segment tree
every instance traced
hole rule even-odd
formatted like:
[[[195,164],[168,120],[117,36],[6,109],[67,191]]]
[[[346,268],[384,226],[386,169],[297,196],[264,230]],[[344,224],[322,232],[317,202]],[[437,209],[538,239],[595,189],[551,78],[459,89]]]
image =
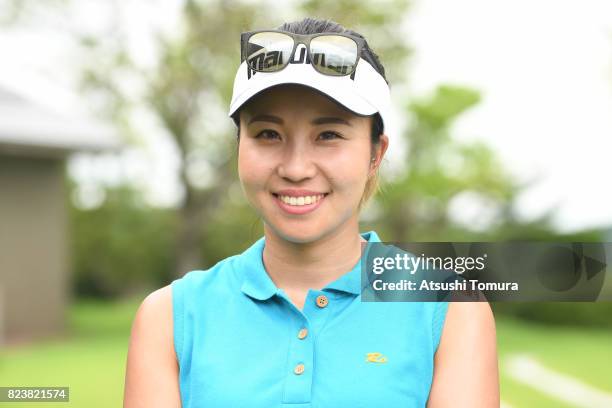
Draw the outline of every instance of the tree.
[[[504,170],[492,151],[481,142],[461,143],[451,137],[450,130],[452,124],[460,115],[480,102],[479,94],[473,90],[451,85],[440,85],[431,96],[408,102],[406,111],[412,114],[412,125],[403,136],[406,148],[404,169],[399,174],[381,185],[384,192],[379,198],[378,203],[382,208],[381,213],[385,215],[377,223],[378,228],[385,231],[391,240],[399,242],[404,241],[428,239],[435,240],[450,240],[454,237],[465,236],[466,232],[461,226],[453,226],[448,214],[451,201],[460,194],[470,192],[475,196],[484,197],[499,207],[498,222],[514,222],[511,207],[520,188]]]
[[[89,90],[101,91],[108,102],[107,112],[129,128],[129,116],[136,105],[143,106],[156,117],[176,142],[182,161],[180,177],[185,190],[185,197],[180,209],[180,218],[176,243],[176,276],[202,265],[202,247],[207,245],[204,238],[219,230],[213,225],[220,220],[216,215],[227,202],[229,180],[236,180],[235,139],[224,126],[217,129],[206,128],[201,124],[207,116],[229,122],[225,115],[231,96],[231,90],[239,58],[239,33],[256,27],[274,27],[281,24],[282,20],[271,18],[267,12],[275,7],[270,4],[258,5],[233,1],[205,1],[187,0],[181,12],[181,32],[171,37],[158,33],[159,63],[152,69],[144,70],[136,65],[124,47],[125,42],[118,36],[110,51],[96,38],[84,37],[82,43],[90,48],[94,63],[86,69],[84,77]],[[361,32],[375,44],[381,44],[376,48],[395,80],[399,80],[403,71],[399,68],[408,52],[405,40],[390,34],[398,31],[407,3],[403,1],[389,2],[389,7],[353,1],[330,3],[308,1],[298,5],[294,20],[305,16],[324,16]],[[135,100],[120,85],[124,75],[141,78],[140,88],[145,89],[144,98]],[[204,188],[190,177],[190,166],[198,166],[203,160],[211,171],[210,180]],[[250,211],[245,203],[240,208],[232,207],[236,211]],[[216,116],[209,113],[219,111]]]
[[[235,73],[239,60],[239,32],[262,27],[276,27],[284,21],[278,12],[271,16],[269,11],[279,8],[272,3],[211,0],[185,0],[181,5],[177,26],[169,32],[158,27],[153,35],[156,61],[148,65],[139,64],[130,51],[126,27],[116,24],[108,33],[74,33],[82,47],[82,60],[86,61],[81,71],[85,91],[97,101],[101,112],[122,126],[125,134],[135,141],[146,141],[148,136],[134,126],[133,116],[144,112],[174,141],[181,159],[180,180],[184,190],[184,198],[180,204],[175,243],[175,276],[210,263],[221,253],[230,253],[244,242],[236,243],[236,235],[245,219],[254,215],[246,202],[230,198],[230,189],[237,190],[235,130],[226,114]],[[388,239],[399,241],[425,237],[450,239],[467,235],[465,227],[454,225],[448,215],[449,205],[461,194],[469,193],[490,201],[498,208],[497,227],[518,225],[511,208],[520,188],[504,170],[491,150],[481,143],[460,144],[451,137],[451,124],[464,112],[479,103],[479,95],[473,90],[446,85],[438,88],[430,98],[404,102],[404,113],[413,117],[413,125],[402,136],[406,145],[404,169],[383,183],[383,193],[373,200],[372,207],[380,209],[374,223]],[[409,3],[404,0],[391,0],[384,3],[341,0],[336,2],[309,0],[296,3],[290,20],[298,20],[305,16],[329,18],[364,34],[384,65],[392,88],[405,81],[407,63],[413,51],[404,36],[399,35]],[[126,3],[118,2],[113,5],[118,16]],[[194,169],[206,169],[194,178]],[[214,235],[215,243],[204,239]],[[537,224],[546,225],[545,218]]]

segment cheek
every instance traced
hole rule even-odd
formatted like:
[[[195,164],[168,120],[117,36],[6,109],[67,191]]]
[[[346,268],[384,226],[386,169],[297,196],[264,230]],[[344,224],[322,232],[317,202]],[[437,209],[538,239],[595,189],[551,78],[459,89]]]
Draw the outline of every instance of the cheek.
[[[257,191],[263,189],[266,181],[269,177],[271,170],[261,158],[253,149],[245,148],[241,145],[239,148],[238,159],[238,174],[241,182],[246,193],[250,195],[257,193]]]
[[[325,171],[337,190],[341,190],[354,195],[360,196],[367,180],[369,159],[369,151],[362,148],[355,148],[353,149],[347,149],[336,154],[333,160],[330,160],[325,163]]]

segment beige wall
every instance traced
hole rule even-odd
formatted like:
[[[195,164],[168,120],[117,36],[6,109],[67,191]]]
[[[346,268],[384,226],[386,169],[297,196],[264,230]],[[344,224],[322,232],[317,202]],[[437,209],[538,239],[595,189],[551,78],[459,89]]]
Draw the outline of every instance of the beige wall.
[[[0,303],[0,331],[0,341],[12,342],[38,337],[45,334],[61,331],[64,327],[66,307],[68,300],[68,271],[67,216],[64,191],[64,161],[59,159],[29,158],[0,155]]]

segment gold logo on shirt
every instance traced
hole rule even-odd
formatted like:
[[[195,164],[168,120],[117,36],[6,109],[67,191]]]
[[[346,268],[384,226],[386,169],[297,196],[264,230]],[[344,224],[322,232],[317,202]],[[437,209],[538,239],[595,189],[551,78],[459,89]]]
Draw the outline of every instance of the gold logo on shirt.
[[[384,363],[387,362],[387,357],[383,356],[382,353],[378,352],[373,352],[369,353],[366,353],[366,362],[380,363]]]

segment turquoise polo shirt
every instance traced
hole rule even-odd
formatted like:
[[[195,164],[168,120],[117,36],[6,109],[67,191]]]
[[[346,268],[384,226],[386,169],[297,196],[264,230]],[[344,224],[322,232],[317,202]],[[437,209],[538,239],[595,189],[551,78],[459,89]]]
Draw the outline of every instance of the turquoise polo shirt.
[[[296,308],[282,289],[278,289],[265,270],[262,258],[265,241],[263,236],[242,253],[225,259],[208,269],[193,271],[172,282],[174,331],[174,342],[179,368],[180,391],[183,408],[210,407],[263,408],[280,407],[303,408],[344,408],[425,407],[432,383],[434,353],[438,346],[448,302],[361,302],[361,262],[357,263],[352,269],[320,290],[310,289],[307,294],[303,310]],[[360,234],[367,242],[381,242],[375,231]]]

